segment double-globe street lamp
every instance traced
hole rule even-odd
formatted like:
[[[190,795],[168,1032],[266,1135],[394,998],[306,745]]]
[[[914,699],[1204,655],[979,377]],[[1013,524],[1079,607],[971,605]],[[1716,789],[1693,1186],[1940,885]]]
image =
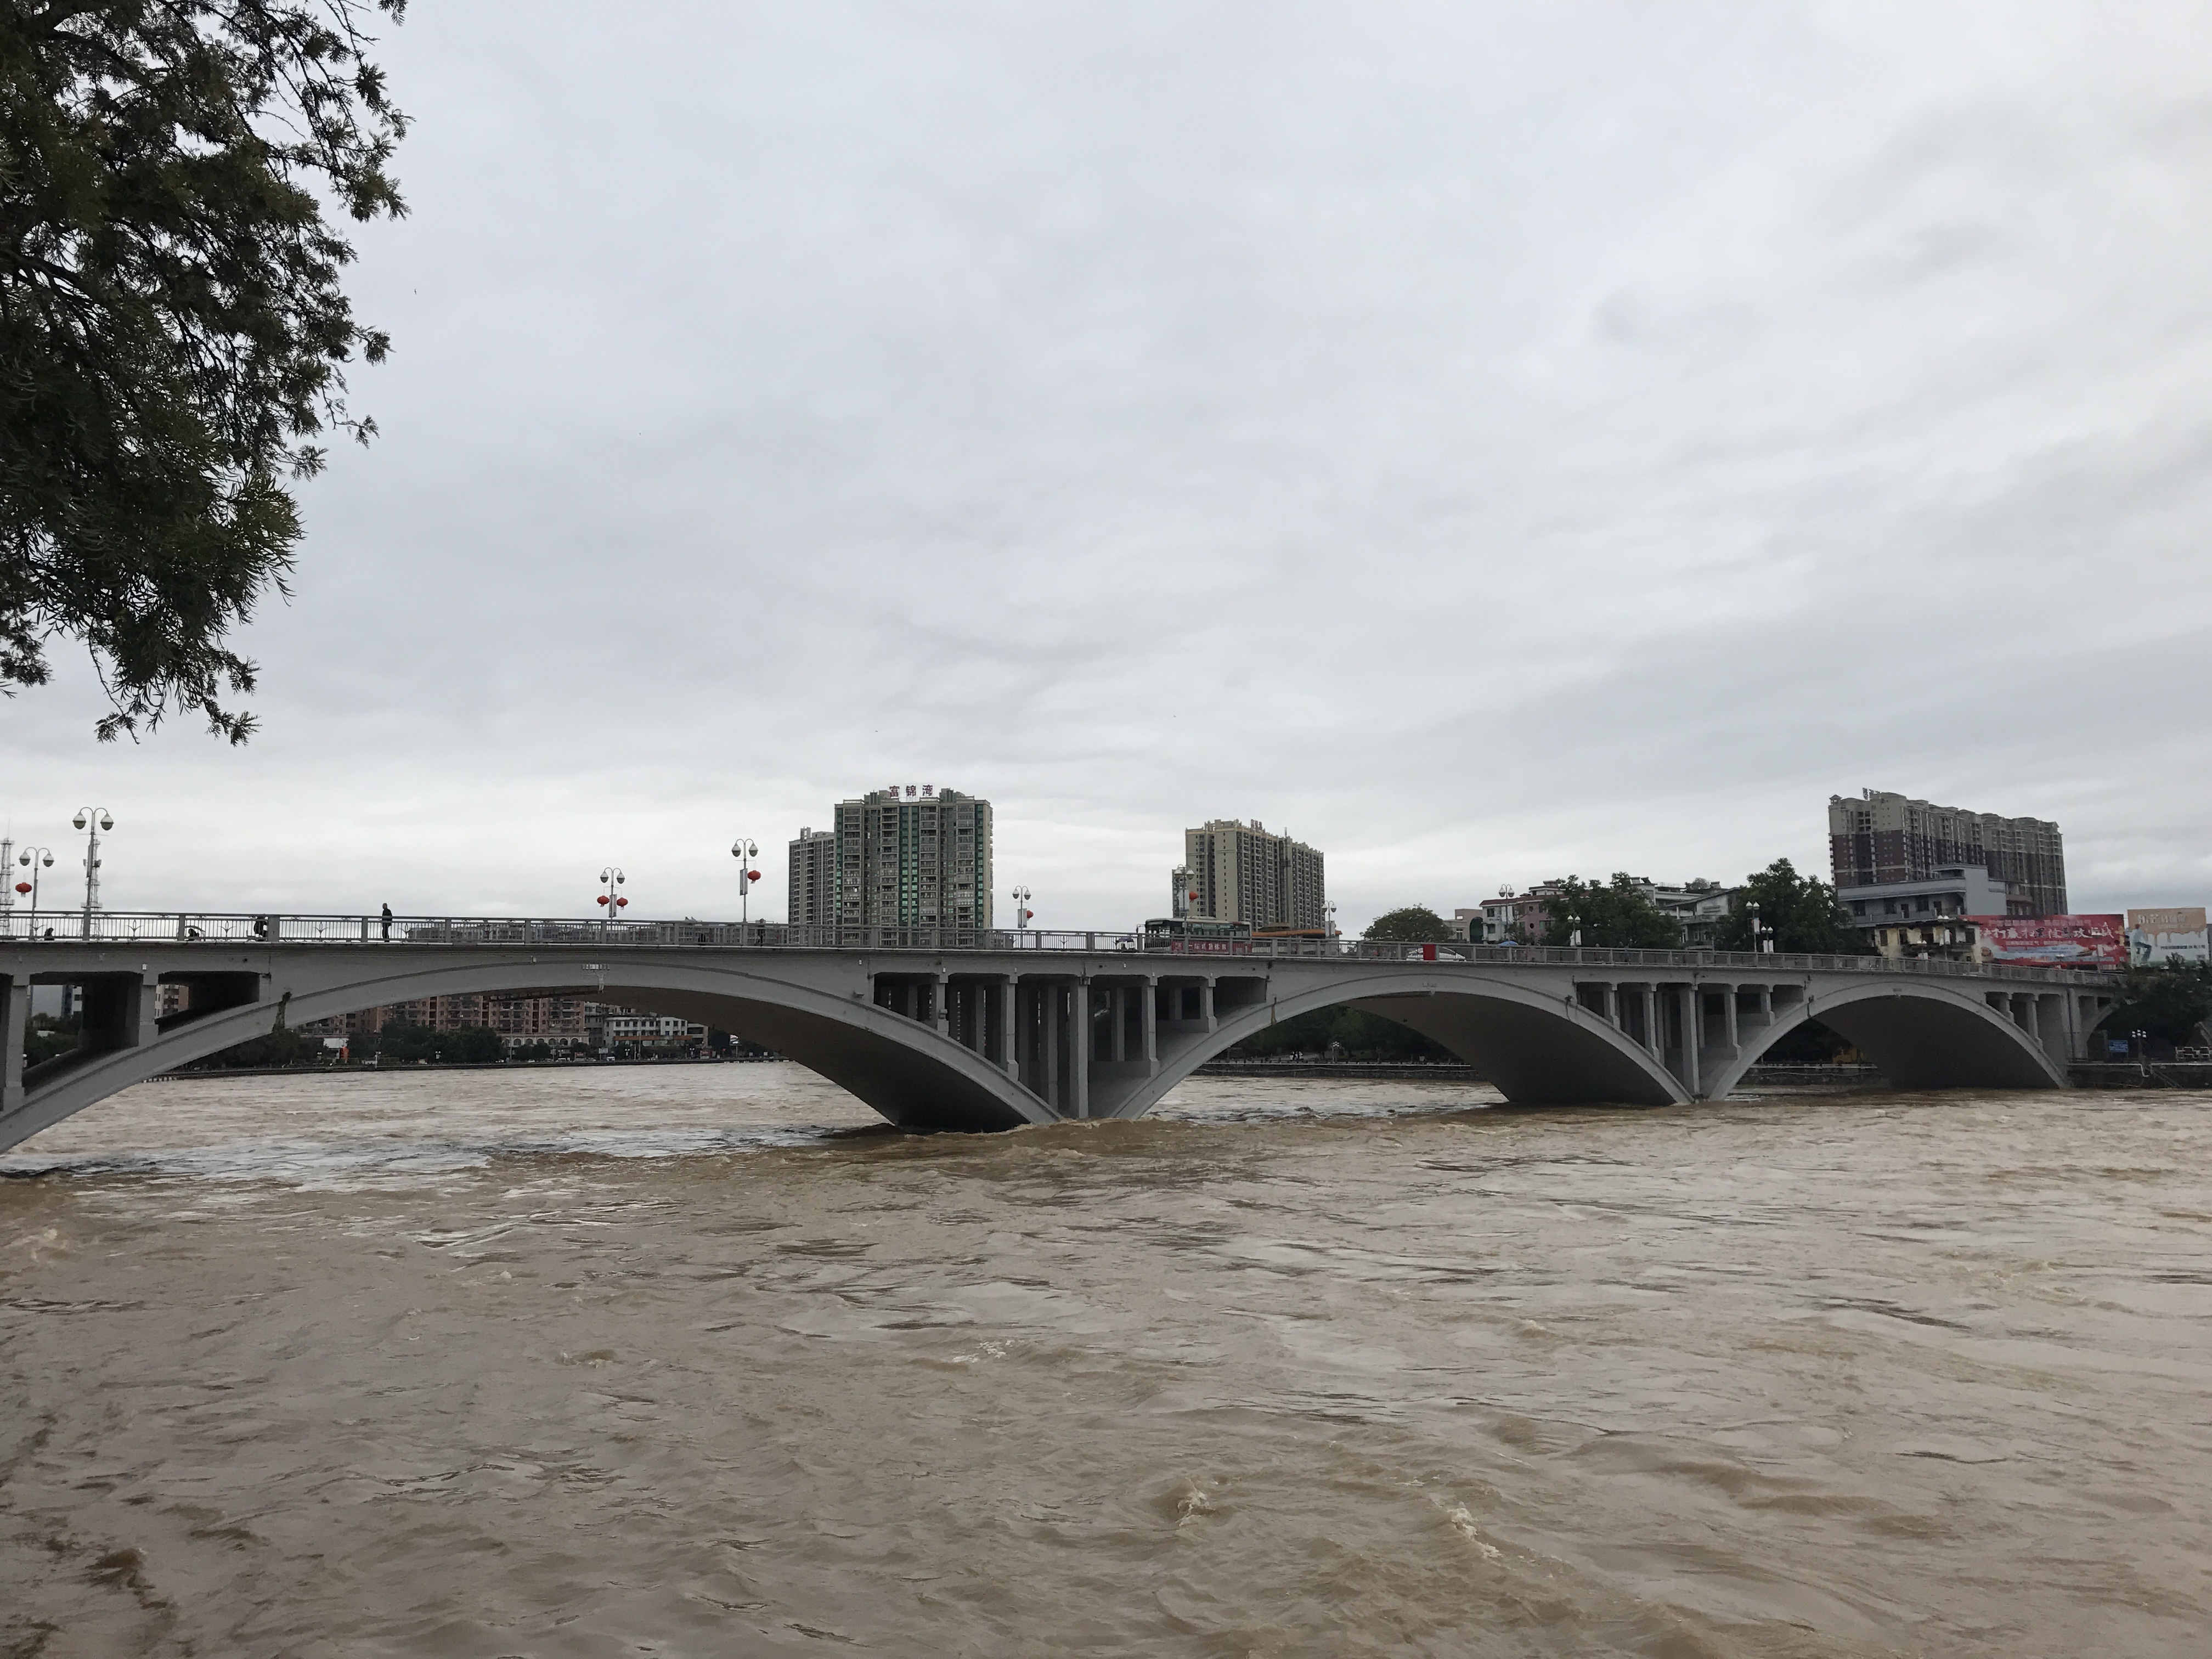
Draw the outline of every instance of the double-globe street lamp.
[[[1026,930],[1034,913],[1027,908],[1033,896],[1031,890],[1025,886],[1018,886],[1012,890],[1012,896],[1016,907],[1017,930]]]
[[[93,916],[99,907],[100,833],[114,829],[114,823],[106,808],[81,808],[72,820],[74,828],[88,831],[88,850],[85,860],[86,888],[83,916],[83,936],[88,941],[93,938]]]
[[[611,927],[619,909],[627,906],[628,900],[616,890],[626,882],[626,875],[619,866],[611,865],[602,869],[599,879],[604,890],[597,897],[596,902],[604,908],[603,925]]]
[[[27,937],[37,938],[40,872],[41,867],[52,867],[54,856],[51,848],[44,847],[32,847],[22,850],[18,863],[31,869],[28,882],[20,881],[15,884],[15,892],[29,896],[30,902]]]
[[[731,849],[732,855],[741,861],[740,882],[741,892],[741,927],[749,921],[749,894],[750,885],[761,878],[761,872],[751,865],[758,852],[757,843],[741,836],[734,842]]]

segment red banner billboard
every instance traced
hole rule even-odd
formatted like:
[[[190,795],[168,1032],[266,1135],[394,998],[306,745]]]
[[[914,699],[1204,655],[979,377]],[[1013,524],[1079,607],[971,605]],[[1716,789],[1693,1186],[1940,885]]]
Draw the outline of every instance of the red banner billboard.
[[[2124,918],[2118,915],[2074,915],[2028,918],[1981,916],[1967,918],[1976,928],[1978,959],[2002,963],[2117,969],[2127,966],[2129,957]]]

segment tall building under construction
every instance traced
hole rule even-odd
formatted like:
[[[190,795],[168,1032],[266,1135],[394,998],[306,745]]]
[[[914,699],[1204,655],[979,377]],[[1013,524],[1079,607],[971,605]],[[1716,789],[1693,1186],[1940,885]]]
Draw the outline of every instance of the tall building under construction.
[[[1923,913],[1986,914],[2032,917],[2063,915],[2069,910],[2062,836],[2055,822],[1980,813],[1868,788],[1860,799],[1832,795],[1829,805],[1832,871],[1838,894],[1869,925],[1908,900]],[[1984,872],[1987,878],[1978,886],[1972,873]]]
[[[791,845],[789,921],[794,924],[989,929],[992,926],[992,808],[988,801],[930,784],[890,786],[837,804],[831,830],[803,830]]]
[[[1185,831],[1185,857],[1172,890],[1185,900],[1178,913],[1194,919],[1246,923],[1255,928],[1321,929],[1327,923],[1323,854],[1316,849],[1285,835],[1270,834],[1257,819],[1248,822],[1219,819]]]

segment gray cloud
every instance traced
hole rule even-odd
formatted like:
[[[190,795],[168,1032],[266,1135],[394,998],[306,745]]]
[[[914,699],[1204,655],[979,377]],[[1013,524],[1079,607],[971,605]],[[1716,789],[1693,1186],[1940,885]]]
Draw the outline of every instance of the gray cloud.
[[[781,843],[840,796],[897,776],[971,787],[999,803],[1000,886],[1027,879],[1046,921],[1116,925],[1155,910],[1186,823],[1259,815],[1322,844],[1347,920],[1410,899],[1445,907],[1564,869],[1731,877],[1781,854],[1822,864],[1826,795],[1870,783],[2062,822],[2081,906],[2204,898],[2207,466],[2212,25],[2187,8],[827,6],[684,7],[418,8],[385,54],[416,129],[402,157],[414,216],[364,238],[360,309],[395,333],[395,359],[356,382],[385,435],[313,485],[298,597],[254,629],[266,735],[242,757],[179,729],[132,750],[94,750],[89,676],[13,703],[15,829],[51,841],[82,796],[114,807],[113,902],[580,910],[611,857],[647,912],[727,910],[732,833]]]

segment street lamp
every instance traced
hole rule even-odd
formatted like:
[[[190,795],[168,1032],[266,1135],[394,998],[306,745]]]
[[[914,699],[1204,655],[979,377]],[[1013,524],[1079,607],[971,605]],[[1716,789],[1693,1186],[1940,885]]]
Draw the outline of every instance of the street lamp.
[[[741,887],[741,927],[749,920],[748,902],[750,885],[760,878],[760,872],[751,867],[751,861],[758,854],[757,843],[740,836],[731,848],[732,855],[741,861],[740,884]]]
[[[1747,902],[1746,907],[1749,920],[1749,930],[1752,949],[1754,953],[1771,952],[1772,949],[1771,938],[1773,928],[1762,923],[1759,918],[1760,906],[1756,901]]]
[[[106,808],[80,809],[72,820],[74,828],[88,830],[88,851],[85,862],[86,885],[82,936],[88,940],[93,937],[93,915],[99,906],[100,832],[113,829],[113,821]]]
[[[1026,930],[1034,913],[1027,908],[1033,895],[1031,890],[1024,886],[1018,886],[1012,890],[1012,896],[1016,905],[1017,930]]]
[[[626,882],[625,873],[619,866],[609,866],[602,869],[599,879],[605,890],[597,898],[596,902],[605,908],[604,925],[611,927],[619,908],[627,907],[627,899],[617,893],[617,889]]]
[[[1577,915],[1569,914],[1565,919],[1571,929],[1570,945],[1573,948],[1579,949],[1582,945],[1581,919]]]
[[[52,849],[45,847],[32,847],[22,851],[17,862],[31,870],[30,880],[15,884],[17,894],[28,894],[30,902],[27,937],[36,939],[39,901],[40,869],[52,866],[55,860]]]

